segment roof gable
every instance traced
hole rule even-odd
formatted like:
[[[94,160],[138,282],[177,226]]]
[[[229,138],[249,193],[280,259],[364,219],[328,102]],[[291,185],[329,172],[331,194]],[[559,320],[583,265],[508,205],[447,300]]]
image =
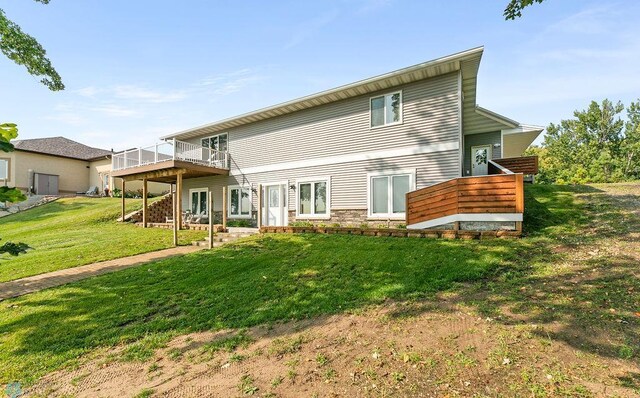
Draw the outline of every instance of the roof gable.
[[[221,131],[242,125],[255,122],[338,101],[383,90],[453,72],[461,71],[463,78],[471,77],[476,78],[479,63],[484,47],[478,47],[450,55],[349,84],[268,107],[233,117],[161,137],[163,139],[186,139],[209,133]],[[475,101],[475,95],[471,98]]]

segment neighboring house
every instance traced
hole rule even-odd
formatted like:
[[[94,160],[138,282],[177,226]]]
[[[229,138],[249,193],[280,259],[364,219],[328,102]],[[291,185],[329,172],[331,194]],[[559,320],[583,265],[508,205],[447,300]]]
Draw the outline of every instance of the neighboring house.
[[[111,179],[111,151],[87,146],[78,142],[62,137],[49,137],[45,138],[16,140],[11,141],[16,150],[6,153],[0,153],[0,184],[15,187],[23,191],[41,195],[59,195],[81,193],[87,192],[91,186],[98,188],[100,194],[107,185],[111,188],[120,186],[120,182]],[[167,186],[163,184],[153,188],[159,193],[166,190]],[[141,184],[129,187],[137,189]]]
[[[181,195],[179,206],[197,213],[207,212],[207,194],[213,195],[215,216],[218,220],[223,209],[223,187],[226,187],[228,219],[246,220],[263,225],[287,225],[295,221],[331,224],[401,224],[407,221],[406,193],[453,179],[491,174],[491,160],[506,157],[519,157],[542,131],[542,127],[524,125],[476,105],[476,80],[483,48],[480,47],[227,119],[162,137],[165,144],[113,155],[113,175],[128,181],[143,179],[150,181],[175,182]],[[487,221],[521,222],[521,210],[519,216],[493,217]],[[466,221],[462,216],[457,219],[447,218],[442,222]],[[416,223],[420,228],[439,224],[428,225]]]

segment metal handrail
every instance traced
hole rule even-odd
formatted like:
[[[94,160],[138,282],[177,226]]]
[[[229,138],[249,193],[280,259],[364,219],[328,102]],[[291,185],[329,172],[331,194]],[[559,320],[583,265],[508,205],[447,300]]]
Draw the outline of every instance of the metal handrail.
[[[228,151],[220,151],[210,148],[203,147],[196,144],[181,141],[175,140],[155,144],[150,146],[127,150],[112,155],[112,170],[120,170],[158,163],[171,160],[178,160],[218,168],[229,169],[230,157]]]

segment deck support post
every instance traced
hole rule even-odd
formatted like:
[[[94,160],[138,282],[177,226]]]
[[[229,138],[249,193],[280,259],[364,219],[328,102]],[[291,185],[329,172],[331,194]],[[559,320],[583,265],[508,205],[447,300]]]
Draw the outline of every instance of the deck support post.
[[[144,178],[143,181],[143,194],[142,192],[143,198],[143,218],[142,225],[143,223],[143,228],[147,228],[148,216],[148,198],[147,200],[148,192],[148,183],[146,178]]]
[[[262,224],[263,210],[263,188],[262,184],[258,184],[257,197],[257,225],[258,229],[261,228]]]
[[[223,196],[222,220],[223,230],[226,231],[227,225],[227,199],[228,201],[227,194],[227,188],[225,185],[222,190]]]
[[[178,216],[177,207],[177,192],[173,189],[172,196],[172,202],[173,224],[172,228],[173,236],[173,242],[174,246],[178,246],[178,219],[177,214]]]
[[[209,218],[208,216],[209,226],[208,236],[209,238],[209,249],[213,249],[213,242],[214,226],[213,217],[214,219],[213,206],[214,202],[213,199],[213,195],[211,191],[209,191],[208,194],[208,212]]]
[[[121,207],[122,217],[121,219],[124,224],[125,220],[125,181],[123,177],[122,181],[121,200]]]
[[[182,229],[182,208],[181,204],[182,190],[182,173],[178,173],[177,175],[176,186],[176,202],[177,212],[176,217],[175,217],[178,222],[178,229]]]

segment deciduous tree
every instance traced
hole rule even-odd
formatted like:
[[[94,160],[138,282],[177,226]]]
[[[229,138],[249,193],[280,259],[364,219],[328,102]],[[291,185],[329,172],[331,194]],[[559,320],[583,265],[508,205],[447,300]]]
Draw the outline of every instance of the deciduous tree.
[[[627,123],[620,117],[625,109],[621,102],[614,103],[606,99],[599,103],[592,101],[587,109],[574,112],[574,118],[563,120],[558,124],[551,123],[547,128],[547,132],[542,147],[529,148],[528,153],[538,155],[540,172],[538,181],[550,183],[571,183],[614,182],[640,178],[640,100],[627,108]]]
[[[22,31],[19,25],[9,19],[1,8],[0,10],[0,51],[11,60],[17,64],[25,66],[28,72],[32,75],[41,78],[41,82],[51,90],[56,91],[63,90],[65,87],[60,76],[54,68],[46,55],[46,51],[35,38]],[[50,0],[34,0],[44,4],[48,4]]]
[[[522,10],[527,7],[535,3],[541,3],[545,0],[511,0],[505,9],[503,14],[506,20],[514,20],[522,16]]]

